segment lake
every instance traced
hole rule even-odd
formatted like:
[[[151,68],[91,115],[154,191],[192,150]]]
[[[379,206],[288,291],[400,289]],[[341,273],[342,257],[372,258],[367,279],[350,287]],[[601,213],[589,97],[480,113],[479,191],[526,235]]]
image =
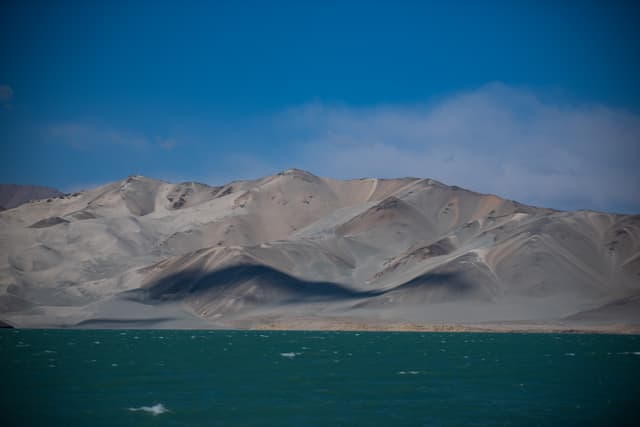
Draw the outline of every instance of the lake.
[[[375,332],[128,330],[0,330],[0,424],[4,426],[465,426],[597,426],[640,425],[640,336],[607,335]]]

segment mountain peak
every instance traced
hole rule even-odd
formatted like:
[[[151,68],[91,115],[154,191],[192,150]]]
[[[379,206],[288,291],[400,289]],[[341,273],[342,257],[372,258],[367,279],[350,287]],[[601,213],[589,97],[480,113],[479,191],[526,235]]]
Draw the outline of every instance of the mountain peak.
[[[317,176],[313,174],[308,171],[296,168],[290,168],[277,173],[278,176],[301,176],[312,177],[317,178]]]

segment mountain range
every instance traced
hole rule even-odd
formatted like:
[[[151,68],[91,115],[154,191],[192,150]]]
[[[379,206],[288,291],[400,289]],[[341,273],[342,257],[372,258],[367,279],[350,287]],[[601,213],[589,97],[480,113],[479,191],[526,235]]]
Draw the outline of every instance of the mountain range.
[[[16,327],[85,327],[361,329],[569,330],[640,331],[640,216],[588,211],[562,211],[532,206],[421,178],[334,180],[293,168],[264,178],[211,186],[197,182],[171,183],[137,175],[90,190],[67,195],[43,194],[41,198],[0,212],[0,319]]]

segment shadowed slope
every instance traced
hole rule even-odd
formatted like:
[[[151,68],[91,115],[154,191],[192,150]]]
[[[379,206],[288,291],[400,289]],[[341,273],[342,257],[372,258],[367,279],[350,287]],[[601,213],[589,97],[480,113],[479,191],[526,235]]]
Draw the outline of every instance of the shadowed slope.
[[[122,297],[144,303],[152,304],[175,301],[185,301],[197,312],[205,316],[219,315],[259,307],[301,303],[327,302],[370,297],[380,293],[353,290],[343,285],[330,282],[318,282],[302,280],[265,265],[244,264],[231,266],[209,272],[194,270],[187,270],[161,278],[156,282],[148,284],[145,288],[132,290],[124,293]]]
[[[31,200],[37,200],[57,197],[62,195],[63,193],[51,187],[9,184],[0,184],[0,210],[11,209],[21,205]]]

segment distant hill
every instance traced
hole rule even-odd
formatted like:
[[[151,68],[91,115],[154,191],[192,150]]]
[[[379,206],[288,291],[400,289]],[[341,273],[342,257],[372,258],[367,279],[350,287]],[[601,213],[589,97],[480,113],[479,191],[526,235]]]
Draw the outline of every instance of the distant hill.
[[[54,188],[43,186],[22,185],[10,184],[0,184],[0,210],[12,209],[26,202],[33,200],[43,199],[60,196],[64,194]]]
[[[337,180],[319,177],[303,170],[291,169],[261,179],[235,182],[215,187],[193,182],[175,184],[140,176],[136,176],[76,194],[35,201],[0,213],[0,306],[1,317],[15,326],[269,328],[408,328],[452,324],[494,329],[515,328],[640,330],[640,216],[588,211],[563,211],[531,206],[421,178]]]

